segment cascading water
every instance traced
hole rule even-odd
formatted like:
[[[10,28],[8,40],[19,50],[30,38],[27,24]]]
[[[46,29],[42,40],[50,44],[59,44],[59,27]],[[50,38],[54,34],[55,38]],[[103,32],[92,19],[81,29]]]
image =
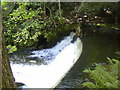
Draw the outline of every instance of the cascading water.
[[[27,57],[38,57],[38,58],[43,60],[47,62],[48,61],[50,61],[51,62],[46,65],[43,64],[39,65],[35,65],[19,64],[21,63],[17,64],[11,63],[12,70],[15,78],[16,82],[21,82],[25,84],[26,85],[21,87],[24,88],[51,88],[56,86],[66,74],[71,68],[75,63],[80,56],[82,51],[82,43],[80,39],[78,37],[72,44],[73,39],[75,35],[76,34],[72,32],[69,36],[65,37],[61,42],[57,43],[57,45],[52,48],[48,49],[39,50],[31,52],[35,55],[31,55]]]
[[[70,45],[75,35],[75,33],[71,32],[69,36],[65,37],[62,41],[57,43],[58,44],[53,47],[54,48],[40,50],[34,51],[31,52],[35,55],[31,55],[27,57],[37,57],[41,60],[47,61],[45,62],[52,61],[54,58],[55,60],[56,55],[62,51],[66,46]]]

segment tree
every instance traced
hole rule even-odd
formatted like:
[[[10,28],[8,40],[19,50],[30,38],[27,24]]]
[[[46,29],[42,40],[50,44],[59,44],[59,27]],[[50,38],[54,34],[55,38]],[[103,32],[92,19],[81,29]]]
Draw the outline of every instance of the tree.
[[[105,2],[107,3],[99,2],[83,2],[82,5],[77,8],[76,11],[83,13],[89,17],[89,18],[93,18],[97,16],[100,17],[104,18],[104,22],[108,24],[112,24],[116,23],[116,24],[120,23],[119,18],[120,14],[118,10],[120,9],[120,3],[119,5],[120,2]]]
[[[1,17],[1,13],[0,16],[0,90],[2,86],[2,80],[1,82],[2,78],[2,72],[1,74],[2,70],[1,66],[2,66],[1,62],[2,54],[2,43],[1,45],[2,40],[1,31],[2,33],[2,29],[1,25],[2,27],[1,22],[2,18]],[[0,6],[0,10],[1,12],[1,8]]]
[[[8,57],[6,48],[5,44],[4,39],[2,41],[2,88],[16,88],[15,80],[14,79],[10,65]],[[3,37],[3,35],[2,33],[2,39]]]
[[[1,64],[2,68],[2,76],[1,74],[2,78],[2,84],[0,86],[3,88],[16,88],[17,90],[17,87],[15,83],[15,79],[14,79],[10,65],[10,64],[7,53],[5,42],[3,33],[2,28],[2,18],[1,18],[0,19],[0,30],[1,28],[0,37],[0,44],[1,48],[0,48],[2,59],[2,66]],[[1,8],[0,6],[0,10],[1,12]],[[1,16],[0,14],[0,18]]]

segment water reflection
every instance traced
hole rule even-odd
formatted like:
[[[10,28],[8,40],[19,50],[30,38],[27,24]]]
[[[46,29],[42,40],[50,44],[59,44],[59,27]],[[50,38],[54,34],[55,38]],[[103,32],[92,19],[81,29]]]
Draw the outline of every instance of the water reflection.
[[[83,74],[82,71],[86,68],[93,66],[97,63],[97,64],[99,63],[100,64],[104,64],[108,63],[107,57],[114,58],[116,58],[116,56],[114,52],[119,51],[120,51],[120,34],[116,34],[114,33],[110,34],[98,33],[100,34],[94,33],[96,34],[92,33],[91,34],[87,34],[86,36],[82,38],[83,46],[83,51],[80,58],[79,59],[72,69],[71,69],[64,79],[62,81],[56,88],[60,88],[64,87],[69,88],[80,88],[82,87],[81,84],[85,79],[86,76],[84,72]]]

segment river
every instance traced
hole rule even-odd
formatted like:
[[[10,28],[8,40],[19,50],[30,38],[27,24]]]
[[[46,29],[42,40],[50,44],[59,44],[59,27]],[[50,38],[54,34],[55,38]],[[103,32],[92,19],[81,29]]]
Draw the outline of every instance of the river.
[[[82,48],[83,46],[81,41],[80,38],[75,38],[75,33],[73,32],[71,32],[69,36],[64,37],[64,39],[57,43],[54,47],[47,49],[38,50],[32,51],[27,51],[29,52],[28,56],[26,53],[22,52],[16,53],[18,54],[13,54],[10,59],[11,63],[11,65],[14,77],[16,82],[20,82],[26,84],[21,88],[52,88],[56,86],[73,66],[76,62],[80,56],[82,52]]]
[[[81,88],[81,83],[85,80],[85,76],[84,73],[82,73],[83,70],[87,68],[95,65],[95,63],[104,64],[108,62],[107,57],[114,58],[116,57],[115,53],[113,52],[120,51],[120,45],[119,41],[120,39],[120,35],[118,34],[106,34],[102,33],[97,34],[91,33],[86,35],[80,40],[82,40],[83,46],[82,53],[77,61],[70,71],[69,71],[61,81],[56,87],[57,88]],[[42,53],[42,58],[41,58],[40,54],[45,51],[43,50],[38,53],[39,49],[38,51],[31,51],[33,52],[27,51],[20,51],[10,56],[12,57],[10,58],[13,71],[15,78],[17,78],[17,82],[18,81],[22,80],[18,78],[20,77],[21,78],[22,67],[20,65],[19,69],[16,69],[19,71],[15,71],[15,66],[14,68],[12,64],[22,64],[20,63],[27,65],[42,65],[42,64],[46,65],[52,62],[57,54],[63,50],[64,50],[65,47],[71,44],[71,39],[72,41],[73,37],[70,39],[69,37],[65,42],[67,41],[67,44],[62,45],[61,43],[60,49],[55,49],[59,51],[54,51],[58,53],[51,53],[56,55],[52,55],[54,56],[46,59],[48,60],[45,60],[41,59],[45,56],[45,52],[43,55]],[[31,69],[32,71],[32,68],[27,68],[26,71],[26,73],[28,69]],[[36,72],[31,72],[31,73],[26,74],[29,75],[32,73],[34,73]],[[50,49],[47,49],[48,53]],[[24,79],[23,82],[21,81],[23,83],[25,84]],[[34,53],[34,55],[30,55],[33,53]],[[50,53],[46,55],[48,55],[52,54]],[[40,57],[35,57],[36,55]],[[28,57],[25,56],[30,56],[30,58]],[[38,76],[37,78],[41,76],[36,75]],[[27,80],[30,82],[28,78]],[[29,85],[32,83],[28,83]],[[70,55],[66,56],[69,57],[69,56]],[[34,82],[36,81],[34,80],[33,80]],[[51,50],[53,51],[52,48]],[[69,48],[68,50],[70,50]],[[48,59],[50,59],[49,61]],[[35,71],[37,72],[39,71]],[[25,77],[24,75],[23,77]]]
[[[86,77],[84,73],[82,73],[83,70],[90,67],[95,65],[97,63],[102,64],[106,64],[108,62],[107,57],[114,58],[116,58],[116,56],[114,52],[119,51],[120,51],[120,34],[114,33],[88,33],[87,35],[82,38],[83,46],[83,51],[80,57],[77,62],[64,78],[62,81],[56,88],[82,88],[81,83],[83,83]]]

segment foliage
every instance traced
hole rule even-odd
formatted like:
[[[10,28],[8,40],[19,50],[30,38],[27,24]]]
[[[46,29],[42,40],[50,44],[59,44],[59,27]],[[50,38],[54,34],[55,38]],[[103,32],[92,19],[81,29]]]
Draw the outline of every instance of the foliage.
[[[118,52],[114,52],[118,55],[117,57],[120,61],[120,51],[116,51]]]
[[[40,7],[35,10],[35,8],[30,8],[28,9],[27,7],[32,4],[30,3],[24,3],[18,2],[20,3],[8,3],[6,7],[3,7],[3,24],[5,31],[5,36],[7,37],[6,40],[8,43],[9,44],[19,46],[28,45],[26,46],[31,46],[34,42],[35,41],[36,41],[38,36],[42,33],[41,29],[45,27],[45,23],[44,22],[39,14],[42,14],[43,12]],[[9,4],[12,4],[17,7],[13,7],[14,9],[10,12],[12,13],[9,13],[7,17],[5,16],[4,15],[4,10],[6,11],[8,7],[9,9]]]
[[[119,64],[120,63],[119,60],[113,59],[108,58],[109,62],[109,64],[107,68],[105,68],[105,67],[100,65],[96,65],[95,69],[94,70],[90,69],[87,69],[83,71],[87,73],[90,75],[91,81],[87,82],[85,82],[81,85],[88,87],[89,88],[118,88],[118,85],[120,81],[118,79],[118,73],[119,71],[118,70],[120,69]]]
[[[60,7],[61,4],[56,3],[52,3],[34,2],[3,2],[2,4],[3,12],[2,10],[3,18],[3,24],[5,36],[7,44],[7,45],[18,46],[16,47],[27,46],[35,46],[36,42],[37,44],[38,38],[41,34],[42,36],[43,34],[44,38],[47,38],[47,41],[50,42],[58,38],[58,35],[61,35],[61,33],[63,30],[63,28],[68,27],[64,24],[65,20],[62,22],[61,23],[62,15],[62,11]],[[70,28],[66,28],[68,29],[63,31],[65,31],[68,33],[70,30]],[[59,9],[58,7],[59,5]]]
[[[8,53],[13,53],[14,51],[18,51],[17,50],[16,46],[14,46],[8,45],[7,48],[9,50]]]
[[[76,2],[72,3],[54,2],[2,2],[2,8],[3,24],[5,36],[7,44],[8,45],[20,47],[23,46],[21,47],[27,46],[25,47],[31,46],[35,46],[38,41],[38,37],[42,35],[48,40],[46,41],[51,43],[51,42],[58,39],[61,36],[63,36],[70,32],[70,31],[75,29],[76,26],[72,23],[76,23],[78,24],[77,19],[81,18],[85,15],[89,16],[87,18],[89,19],[96,15],[105,15],[100,13],[103,13],[101,12],[112,11],[115,15],[116,11],[116,7],[118,7],[118,4],[116,3],[91,3],[79,2],[81,3]],[[101,24],[99,25],[103,25],[105,24]]]
[[[115,2],[105,2],[107,3],[98,2],[100,3],[96,2],[91,2],[93,3],[89,2],[83,2],[80,8],[80,6],[77,7],[76,11],[86,13],[88,15],[93,16],[98,15],[102,15],[99,13],[104,12],[105,12],[108,11],[106,12],[110,11],[115,14],[116,10],[117,11],[119,3]],[[119,12],[118,11],[118,13],[119,13]]]
[[[120,56],[120,51],[118,51],[114,53],[116,53],[116,54]]]
[[[87,24],[88,22],[93,24],[94,23],[111,24],[109,25],[114,24],[118,27],[117,24],[120,23],[119,19],[120,17],[119,18],[120,14],[119,10],[120,8],[120,4],[119,4],[120,2],[104,2],[106,3],[101,2],[97,3],[99,2],[83,2],[81,5],[76,7],[77,8],[73,10],[74,14],[76,12],[81,19],[81,17],[84,18],[82,17],[86,18],[84,19]],[[79,13],[80,12],[82,13]]]

